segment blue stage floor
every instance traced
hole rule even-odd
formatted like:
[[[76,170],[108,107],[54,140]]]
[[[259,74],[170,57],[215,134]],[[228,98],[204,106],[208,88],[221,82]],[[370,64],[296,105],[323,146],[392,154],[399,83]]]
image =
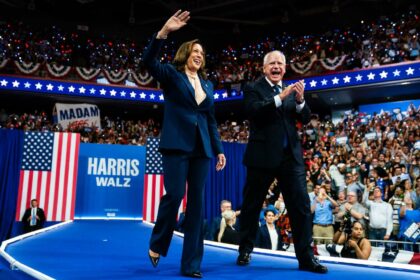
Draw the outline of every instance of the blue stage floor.
[[[168,256],[161,259],[158,268],[153,269],[147,256],[149,239],[152,227],[139,221],[105,221],[79,220],[49,231],[33,236],[9,245],[5,251],[18,261],[55,279],[187,279],[179,275],[180,263],[180,257],[183,238],[174,236]],[[206,245],[202,269],[205,279],[227,279],[231,280],[250,279],[329,279],[351,280],[372,279],[391,280],[400,279],[420,279],[420,274],[415,272],[333,263],[327,263],[330,272],[324,276],[307,272],[302,272],[297,269],[297,262],[294,258],[254,254],[251,265],[246,267],[240,267],[235,264],[237,252],[231,249],[224,249]],[[6,265],[2,270],[0,265],[0,275],[7,275],[7,279],[30,279],[30,277],[22,276],[22,272],[10,271],[5,274]]]

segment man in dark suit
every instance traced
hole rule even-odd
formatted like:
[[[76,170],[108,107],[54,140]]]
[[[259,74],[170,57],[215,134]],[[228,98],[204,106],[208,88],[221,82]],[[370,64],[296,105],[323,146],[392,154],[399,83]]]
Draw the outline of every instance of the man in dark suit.
[[[240,227],[241,237],[237,265],[249,265],[258,227],[258,218],[260,209],[272,180],[277,179],[289,213],[295,247],[295,251],[299,264],[299,269],[320,273],[327,273],[327,268],[321,265],[314,256],[311,248],[312,236],[312,230],[310,206],[306,185],[305,170],[302,152],[296,126],[297,121],[307,124],[310,120],[310,110],[304,99],[304,86],[303,81],[299,81],[286,87],[282,83],[282,79],[286,71],[286,58],[280,51],[272,51],[264,56],[263,67],[264,77],[258,80],[253,84],[247,85],[244,91],[244,101],[245,109],[250,121],[250,132],[249,141],[244,156],[244,163],[247,167],[247,178],[244,190],[244,197],[240,219],[241,229]]]
[[[22,218],[22,220],[24,227],[24,231],[25,233],[41,229],[45,221],[45,214],[43,210],[44,209],[39,208],[37,199],[32,199],[31,202],[31,207],[26,209],[24,214]]]

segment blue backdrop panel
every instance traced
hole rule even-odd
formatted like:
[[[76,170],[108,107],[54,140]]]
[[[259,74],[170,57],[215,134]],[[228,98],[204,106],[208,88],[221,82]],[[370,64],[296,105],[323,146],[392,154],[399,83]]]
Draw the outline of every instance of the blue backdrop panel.
[[[81,144],[80,147],[75,217],[82,218],[140,218],[142,215],[142,206],[143,184],[145,165],[145,147],[139,146],[107,145],[99,144]]]

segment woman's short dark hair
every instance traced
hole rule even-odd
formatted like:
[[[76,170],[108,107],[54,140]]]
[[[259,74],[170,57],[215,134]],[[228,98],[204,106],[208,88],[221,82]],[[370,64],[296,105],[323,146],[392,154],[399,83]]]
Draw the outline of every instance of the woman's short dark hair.
[[[198,39],[193,39],[195,40],[188,41],[183,43],[178,49],[175,56],[173,63],[177,69],[179,71],[183,72],[185,71],[185,67],[188,59],[191,54],[193,47],[195,44],[199,44],[204,49],[203,45],[201,43]],[[204,54],[202,64],[198,72],[202,79],[207,79],[207,75],[205,69],[205,56]]]

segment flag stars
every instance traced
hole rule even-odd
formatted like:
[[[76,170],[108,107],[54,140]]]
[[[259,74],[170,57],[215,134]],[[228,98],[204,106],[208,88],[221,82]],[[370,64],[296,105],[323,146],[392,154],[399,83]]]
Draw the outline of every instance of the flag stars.
[[[325,78],[321,81],[321,85],[323,86],[326,86],[328,82]]]
[[[68,89],[70,93],[74,93],[75,89],[76,88],[71,85],[72,86],[68,87]]]
[[[19,87],[20,83],[16,80],[12,82],[12,85],[14,88],[17,87],[15,88]]]
[[[47,90],[51,91],[51,89],[52,91],[54,87],[50,82],[47,86]]]
[[[313,80],[310,82],[310,87],[316,87],[317,83],[317,81]]]
[[[383,79],[387,78],[388,72],[387,72],[383,70],[379,75],[380,75],[381,79]]]
[[[333,84],[338,84],[339,83],[339,79],[336,77],[333,78],[335,79],[332,79]]]
[[[356,81],[362,81],[363,75],[362,77],[359,73],[355,78],[356,78]]]
[[[350,78],[347,74],[343,79],[344,83],[350,83],[351,77]]]
[[[79,88],[79,93],[84,94],[85,94],[86,90],[83,86]]]
[[[416,70],[410,67],[409,68],[405,70],[407,74],[407,77],[409,75],[413,75],[414,74],[414,70]]]
[[[35,86],[37,90],[41,90],[42,88],[42,84],[38,82],[39,83],[35,84]]]
[[[400,76],[400,72],[402,71],[400,71],[397,69],[393,71],[394,78],[395,77],[399,77]]]
[[[58,91],[62,91],[60,92],[64,91],[64,86],[60,84],[58,87]]]
[[[369,81],[370,80],[374,80],[375,76],[375,74],[371,72],[367,75]]]

